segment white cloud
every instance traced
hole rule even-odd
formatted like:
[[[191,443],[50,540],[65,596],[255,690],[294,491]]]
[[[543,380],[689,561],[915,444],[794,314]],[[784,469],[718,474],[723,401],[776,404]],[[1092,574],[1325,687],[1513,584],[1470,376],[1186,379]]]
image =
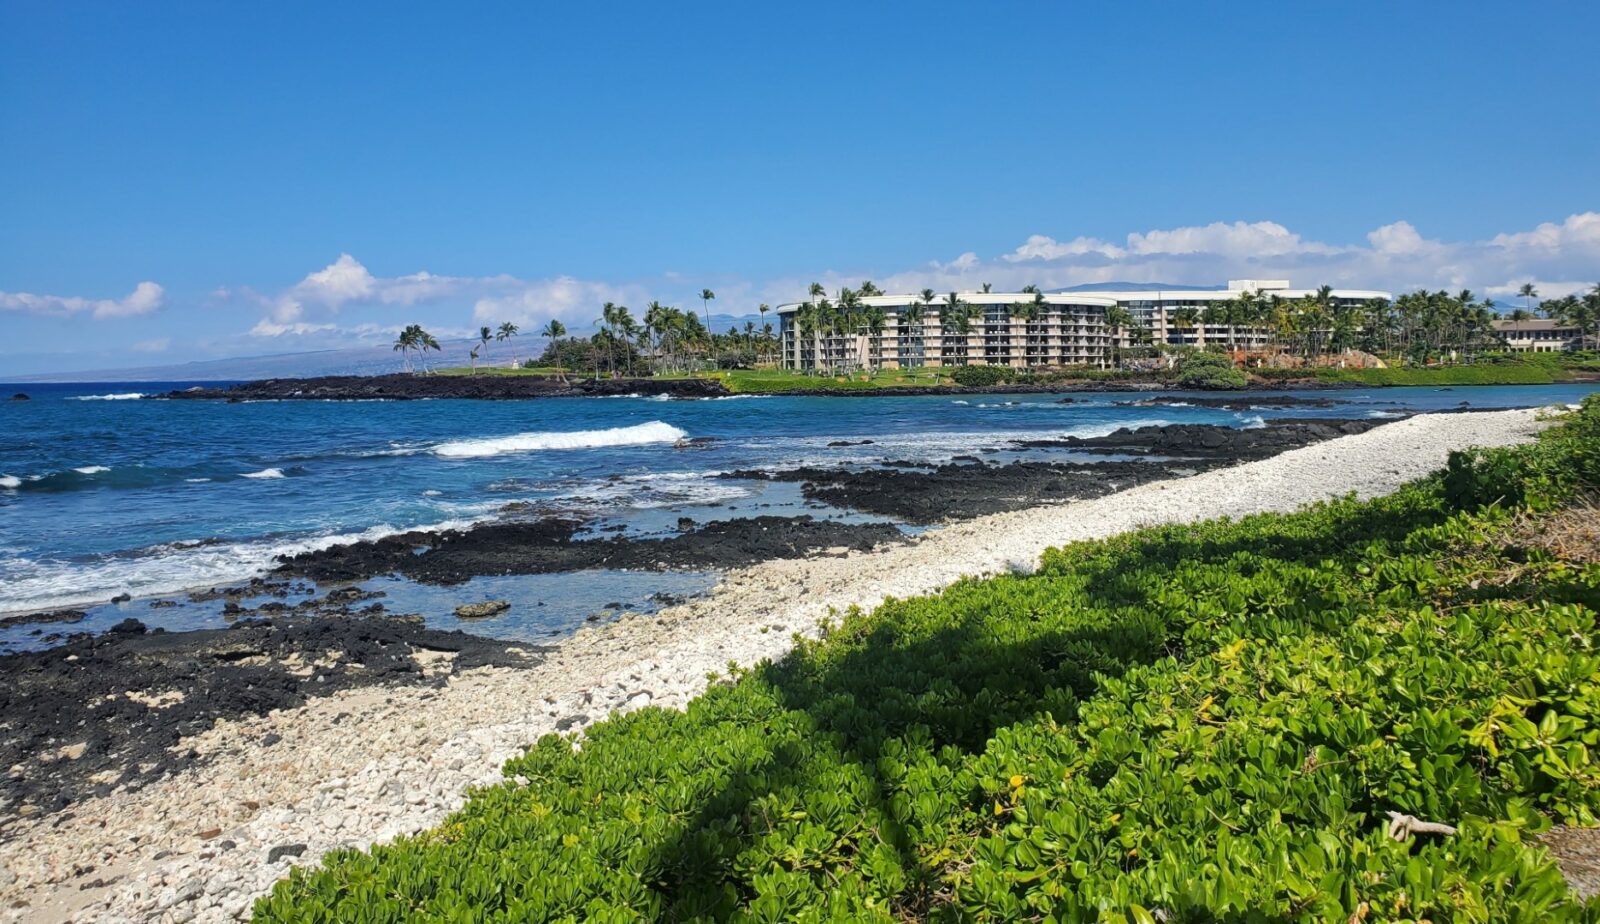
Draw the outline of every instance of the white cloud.
[[[1128,252],[1141,255],[1175,255],[1202,254],[1236,258],[1256,258],[1298,254],[1318,254],[1335,253],[1336,249],[1322,243],[1306,241],[1277,222],[1264,221],[1249,223],[1237,221],[1232,223],[1216,222],[1203,226],[1151,231],[1143,234],[1134,233],[1128,236]]]
[[[1571,248],[1585,250],[1592,254],[1600,252],[1600,212],[1587,212],[1569,216],[1562,224],[1542,223],[1531,231],[1499,234],[1490,241],[1492,245],[1513,249],[1561,250]]]
[[[1219,284],[1231,278],[1286,278],[1302,288],[1325,284],[1404,291],[1416,288],[1473,288],[1505,301],[1524,281],[1534,281],[1546,298],[1588,289],[1593,283],[1577,281],[1600,274],[1600,212],[1584,212],[1525,231],[1510,231],[1479,240],[1452,241],[1429,237],[1408,221],[1397,220],[1374,229],[1356,243],[1339,244],[1312,239],[1274,221],[1231,221],[1130,233],[1119,243],[1088,236],[1054,237],[1033,233],[1011,250],[987,258],[969,250],[947,261],[934,260],[897,272],[833,271],[756,280],[722,277],[692,279],[672,271],[632,282],[583,279],[568,275],[531,279],[508,275],[456,276],[420,271],[392,277],[376,275],[348,252],[274,296],[235,286],[215,291],[211,300],[254,306],[263,313],[251,335],[332,343],[379,342],[405,323],[421,322],[441,336],[451,336],[456,325],[514,322],[528,331],[558,318],[575,330],[587,329],[606,300],[632,306],[637,316],[650,299],[697,310],[699,287],[709,285],[721,294],[711,308],[721,314],[752,314],[758,302],[777,304],[802,298],[813,279],[831,291],[872,277],[889,292],[969,290],[988,282],[1001,292],[1033,283],[1047,289],[1109,282]],[[98,313],[144,311],[139,292]],[[19,307],[18,299],[40,297],[0,295],[0,307]],[[78,311],[99,304],[79,301]]]
[[[337,331],[339,326],[330,323],[322,324],[315,324],[303,322],[281,322],[268,318],[262,318],[250,331],[251,335],[263,337],[303,336],[308,334]]]
[[[1600,275],[1600,212],[1584,212],[1528,231],[1503,233],[1486,240],[1447,241],[1428,237],[1406,220],[1382,225],[1366,235],[1364,244],[1344,245],[1309,239],[1276,222],[1223,222],[1129,234],[1122,246],[1084,235],[1063,240],[1040,234],[1029,235],[1018,247],[993,259],[962,258],[884,276],[880,283],[887,291],[908,292],[930,287],[941,291],[950,287],[973,288],[986,281],[999,290],[1014,290],[1029,283],[1051,288],[1122,281],[1139,283],[1220,284],[1231,278],[1287,278],[1303,288],[1324,284],[1406,291],[1417,288],[1474,288],[1496,296],[1533,279],[1544,296],[1554,297],[1594,285],[1572,281]],[[853,283],[859,274],[825,273],[817,278],[831,289]],[[803,297],[804,286],[791,279],[777,299],[787,301]]]
[[[512,321],[522,325],[558,318],[570,324],[588,325],[605,301],[646,301],[646,287],[577,279],[569,276],[529,281],[505,274],[478,277],[441,275],[424,271],[393,277],[377,276],[352,255],[343,252],[338,259],[275,296],[262,297],[249,289],[220,287],[212,292],[213,300],[237,300],[264,307],[265,315],[250,332],[257,337],[278,337],[336,333],[347,337],[361,328],[340,326],[332,320],[343,309],[365,308],[382,310],[388,308],[445,309],[453,302],[473,305],[473,318],[483,322]]]
[[[1095,238],[1080,236],[1066,242],[1059,242],[1049,236],[1034,234],[1012,252],[1001,256],[1002,260],[1014,263],[1029,260],[1051,260],[1074,256],[1097,255],[1118,259],[1127,253],[1124,249]]]
[[[148,353],[157,353],[164,352],[170,348],[172,341],[171,337],[164,337],[144,340],[133,343],[130,348],[133,352]]]
[[[601,305],[608,301],[623,304],[634,303],[636,314],[642,314],[643,303],[648,301],[643,287],[612,284],[564,276],[549,280],[517,281],[507,294],[479,298],[473,306],[473,317],[480,322],[491,323],[511,321],[525,327],[557,318],[571,324],[586,325],[599,315]]]
[[[1532,283],[1539,299],[1549,299],[1560,298],[1570,295],[1582,295],[1592,290],[1597,283],[1590,281],[1549,281],[1526,277],[1508,281],[1502,284],[1486,286],[1483,293],[1497,299],[1510,298],[1520,299],[1520,292],[1523,284]]]
[[[0,310],[14,310],[44,315],[65,316],[88,312],[96,319],[131,317],[150,313],[160,308],[164,301],[164,289],[154,282],[145,281],[139,283],[130,294],[120,299],[91,299],[73,296],[38,295],[30,293],[13,293],[0,291]]]

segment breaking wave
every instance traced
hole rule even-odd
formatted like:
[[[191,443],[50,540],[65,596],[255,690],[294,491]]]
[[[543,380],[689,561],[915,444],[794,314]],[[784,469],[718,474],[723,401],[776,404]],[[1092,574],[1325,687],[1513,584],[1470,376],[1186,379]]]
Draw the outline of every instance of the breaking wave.
[[[598,430],[563,432],[531,432],[502,437],[446,442],[433,448],[434,455],[449,458],[480,458],[512,453],[546,450],[599,448],[676,442],[689,436],[686,431],[661,421],[652,421],[644,424]]]
[[[244,473],[239,477],[254,479],[280,479],[286,477],[282,469],[276,468],[267,468],[259,471],[248,473]]]

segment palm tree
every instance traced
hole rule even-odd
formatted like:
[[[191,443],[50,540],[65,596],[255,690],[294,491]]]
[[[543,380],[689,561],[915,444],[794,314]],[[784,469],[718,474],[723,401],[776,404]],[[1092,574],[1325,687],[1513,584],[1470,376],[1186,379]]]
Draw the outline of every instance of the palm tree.
[[[862,313],[861,319],[863,327],[870,336],[869,364],[874,370],[881,365],[881,335],[887,323],[887,312],[880,306],[869,306]],[[876,363],[871,361],[877,359]]]
[[[498,342],[507,342],[519,332],[517,325],[510,322],[504,322],[499,327],[495,333],[495,340]],[[517,368],[517,359],[513,351],[513,360],[511,368]]]
[[[1531,311],[1531,300],[1539,295],[1533,282],[1522,284],[1517,294],[1524,299],[1524,308]]]
[[[419,360],[424,374],[428,374],[430,370],[427,368],[425,354],[427,350],[442,352],[441,344],[434,336],[417,325],[416,330],[416,346],[419,356]]]
[[[1176,308],[1171,315],[1171,325],[1181,332],[1193,330],[1198,324],[1200,316],[1200,310],[1191,304]],[[1180,342],[1186,342],[1183,338],[1180,333]]]
[[[477,361],[480,355],[486,352],[489,343],[493,337],[493,330],[487,326],[481,326],[479,333],[479,343],[469,351],[471,371],[475,375]]]
[[[1571,296],[1563,299],[1560,314],[1560,323],[1576,327],[1579,332],[1579,349],[1587,348],[1588,333],[1590,328],[1594,327],[1596,344],[1600,344],[1600,284],[1596,284],[1591,290],[1580,298]]]
[[[917,365],[921,365],[923,341],[923,325],[927,303],[931,300],[919,295],[911,300],[900,312],[898,322],[900,329],[900,358],[902,366],[912,359],[918,360]]]
[[[1132,313],[1120,305],[1115,305],[1105,309],[1104,316],[1104,323],[1110,334],[1110,340],[1108,347],[1111,363],[1114,367],[1120,360],[1120,341],[1121,335],[1133,322]]]
[[[871,280],[864,280],[859,288],[859,294],[864,297],[877,296],[881,296],[885,293]]]
[[[659,361],[664,353],[663,344],[668,309],[657,300],[653,300],[646,307],[643,317],[643,332],[646,344],[646,351],[649,356],[654,371],[659,371]]]
[[[944,304],[940,308],[939,313],[941,332],[941,349],[942,365],[953,365],[949,360],[960,357],[962,366],[966,364],[968,343],[973,317],[970,304],[960,298],[957,292],[952,291],[945,298]],[[952,332],[960,337],[958,343],[952,343]]]
[[[1006,339],[1008,344],[1011,340],[1012,332],[1012,322],[1020,320],[1023,324],[1024,339],[1023,344],[1023,355],[1024,365],[1028,365],[1028,334],[1033,324],[1038,318],[1043,299],[1036,292],[1033,300],[1015,302],[1007,306],[1007,312]]]
[[[413,370],[410,357],[410,351],[418,346],[417,336],[418,325],[412,324],[404,328],[399,334],[393,346],[393,350],[402,352],[405,370],[409,375]]]
[[[567,331],[563,324],[559,320],[551,319],[540,333],[540,336],[547,338],[553,346],[557,346],[556,352],[558,379],[564,382],[565,378],[564,370],[561,364],[561,355],[559,349],[559,340],[566,335]]]
[[[767,303],[759,303],[758,310],[760,316],[763,329],[767,327],[765,320],[766,315],[771,309]],[[758,359],[766,351],[758,350]],[[765,342],[762,346],[765,347]]]
[[[601,317],[595,321],[604,329],[608,367],[613,376],[615,373],[616,348],[619,341],[618,331],[623,330],[632,324],[631,314],[627,308],[608,301],[603,304]],[[596,373],[598,377],[598,363],[596,363]]]
[[[703,301],[704,328],[709,332],[710,328],[709,313],[709,301],[715,299],[715,293],[708,288],[703,288],[699,296]]]

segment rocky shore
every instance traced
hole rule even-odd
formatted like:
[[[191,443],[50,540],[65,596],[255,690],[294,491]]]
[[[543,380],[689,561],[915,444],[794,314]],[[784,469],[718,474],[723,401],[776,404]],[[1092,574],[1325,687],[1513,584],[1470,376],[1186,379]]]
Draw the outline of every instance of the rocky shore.
[[[804,496],[815,501],[923,525],[1101,496],[1157,481],[1188,476],[1225,465],[1261,458],[1324,440],[1365,432],[1387,421],[1371,418],[1352,420],[1273,420],[1258,428],[1242,429],[1211,425],[1176,425],[1123,429],[1102,437],[1021,441],[1016,446],[1031,449],[1071,449],[1079,453],[1160,456],[1140,461],[1021,461],[999,464],[972,458],[932,467],[902,461],[865,469],[807,467],[770,473],[737,471],[724,475],[731,478],[760,478],[801,483]]]
[[[442,685],[452,673],[488,666],[526,667],[538,662],[539,650],[455,632],[425,629],[419,616],[321,616],[242,620],[228,629],[167,633],[130,618],[102,636],[79,635],[61,647],[0,657],[0,710],[6,733],[0,737],[0,765],[9,769],[0,780],[0,805],[21,818],[71,811],[79,802],[137,788],[179,773],[199,758],[181,742],[210,728],[215,722],[300,706],[310,698],[367,686]]]
[[[568,572],[594,568],[646,570],[741,567],[763,561],[797,558],[816,553],[844,554],[902,541],[902,533],[889,523],[848,523],[805,516],[787,517],[764,516],[709,522],[663,538],[608,537],[583,539],[575,537],[583,522],[567,519],[490,523],[463,530],[406,533],[375,540],[341,545],[284,559],[278,573],[320,581],[352,581],[394,573],[428,584],[456,584],[477,576]]]
[[[155,399],[249,401],[274,400],[399,400],[444,399],[509,400],[540,398],[613,396],[663,396],[685,399],[723,397],[733,394],[721,383],[710,379],[676,378],[561,379],[543,375],[390,375],[268,379],[215,387],[198,386],[147,397]],[[1111,393],[1175,390],[1176,385],[1158,380],[1137,381],[1067,381],[1043,384],[1018,383],[987,386],[936,385],[911,385],[876,388],[811,388],[763,392],[772,395],[827,397],[884,397],[1018,394]],[[1347,387],[1314,379],[1253,382],[1244,391],[1274,392],[1292,389],[1323,389]]]
[[[359,612],[311,623],[278,620],[205,635],[128,632],[0,662],[7,685],[26,674],[44,714],[28,720],[32,744],[6,756],[19,776],[0,804],[0,913],[11,919],[103,921],[223,921],[246,917],[250,901],[296,864],[313,863],[330,848],[361,847],[436,825],[461,803],[468,786],[496,781],[501,763],[546,732],[580,730],[613,710],[683,705],[729,664],[779,656],[833,611],[937,590],[964,576],[1031,568],[1043,548],[1157,523],[1284,509],[1346,493],[1377,495],[1439,467],[1452,449],[1526,441],[1540,426],[1532,410],[1412,417],[1351,435],[1270,427],[1250,445],[1219,445],[1210,459],[1189,450],[1197,475],[1168,470],[1161,480],[1070,503],[1046,503],[947,524],[908,539],[793,544],[797,556],[730,569],[711,596],[656,613],[592,626],[551,649],[462,641],[458,651],[400,619],[394,636],[372,636]],[[581,541],[569,534],[518,536],[410,544],[289,566],[347,575],[400,562],[399,553],[425,561],[418,575],[444,581],[494,563],[497,544],[525,540],[534,559]],[[1062,446],[1075,452],[1168,455],[1216,437],[1169,429],[1165,435],[1131,431],[1112,443]],[[91,756],[90,726],[107,724],[93,710],[108,696],[111,708],[137,716],[126,732],[104,731],[104,755]],[[214,683],[217,662],[265,671],[261,683]],[[968,464],[945,481],[983,481],[1010,467]],[[88,773],[54,775],[64,761],[102,761]],[[332,637],[317,636],[315,625],[348,623]],[[112,670],[111,662],[133,664],[143,675]],[[851,483],[817,477],[818,490]],[[1088,466],[1151,464],[1099,459]],[[7,705],[5,737],[18,735]],[[1230,465],[1254,451],[1271,457]],[[151,751],[133,740],[152,736]]]
[[[394,400],[449,399],[509,400],[516,399],[637,395],[688,398],[720,397],[730,394],[720,383],[705,379],[567,379],[530,375],[392,375],[268,379],[217,387],[196,387],[149,396],[160,399],[249,401],[270,400]]]

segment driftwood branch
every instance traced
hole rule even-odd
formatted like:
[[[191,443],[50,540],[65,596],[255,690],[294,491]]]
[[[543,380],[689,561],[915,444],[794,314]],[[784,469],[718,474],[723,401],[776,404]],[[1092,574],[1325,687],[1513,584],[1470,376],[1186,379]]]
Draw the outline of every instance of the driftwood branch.
[[[1457,833],[1456,827],[1447,824],[1424,821],[1408,814],[1391,811],[1386,814],[1391,819],[1386,832],[1390,838],[1397,841],[1406,841],[1414,834],[1435,834],[1447,836]]]

